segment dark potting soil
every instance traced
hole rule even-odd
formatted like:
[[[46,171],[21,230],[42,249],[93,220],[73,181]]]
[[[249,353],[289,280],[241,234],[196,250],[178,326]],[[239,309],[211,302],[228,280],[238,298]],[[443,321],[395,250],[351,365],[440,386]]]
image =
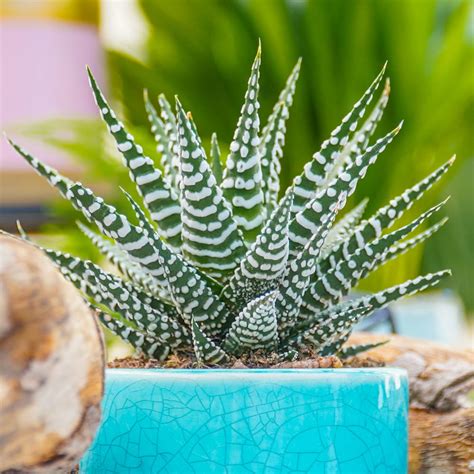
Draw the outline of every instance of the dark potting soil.
[[[271,369],[286,368],[335,368],[348,367],[353,368],[376,367],[385,365],[369,358],[359,357],[353,357],[346,360],[342,361],[336,356],[327,356],[323,357],[315,355],[309,354],[301,360],[280,362],[276,354],[272,355],[264,354],[256,352],[251,355],[232,360],[231,362],[217,366],[209,366],[209,368],[248,369],[246,368],[267,368]],[[204,368],[199,365],[194,357],[190,355],[185,354],[181,355],[170,355],[167,360],[163,361],[147,358],[143,356],[135,357],[133,356],[114,360],[108,363],[108,368],[154,368],[187,369]]]

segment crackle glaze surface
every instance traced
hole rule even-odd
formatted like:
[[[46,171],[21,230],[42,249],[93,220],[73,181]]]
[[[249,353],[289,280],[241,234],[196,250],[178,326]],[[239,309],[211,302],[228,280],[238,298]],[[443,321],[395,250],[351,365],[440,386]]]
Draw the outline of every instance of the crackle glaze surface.
[[[132,473],[269,473],[389,473],[400,474],[407,471],[407,443],[408,385],[405,372],[397,369],[277,370],[197,370],[113,369],[107,371],[103,419],[95,440],[81,462],[81,474]]]

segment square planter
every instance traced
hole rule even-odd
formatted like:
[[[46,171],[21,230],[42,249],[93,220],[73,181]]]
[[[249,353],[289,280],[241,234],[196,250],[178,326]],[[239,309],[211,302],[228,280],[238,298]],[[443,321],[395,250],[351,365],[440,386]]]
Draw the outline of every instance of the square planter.
[[[239,370],[107,369],[102,421],[93,443],[80,464],[81,473],[269,473],[405,473],[407,468],[408,417],[408,380],[404,370],[389,368],[369,369],[259,369]]]

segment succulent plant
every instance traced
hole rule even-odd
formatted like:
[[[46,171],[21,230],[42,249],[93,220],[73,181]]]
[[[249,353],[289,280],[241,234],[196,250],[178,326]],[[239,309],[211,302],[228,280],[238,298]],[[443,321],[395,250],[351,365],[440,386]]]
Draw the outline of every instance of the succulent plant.
[[[163,94],[158,99],[160,114],[145,93],[145,105],[161,161],[157,166],[114,114],[89,70],[90,84],[101,115],[141,196],[141,205],[126,193],[136,218],[132,221],[80,183],[71,181],[11,142],[14,148],[100,231],[78,224],[84,233],[117,268],[121,276],[106,271],[93,263],[52,249],[43,249],[95,309],[102,323],[147,356],[163,360],[171,353],[194,351],[198,363],[208,365],[221,364],[257,350],[278,355],[282,359],[295,359],[310,350],[319,354],[353,355],[372,346],[343,347],[357,321],[399,298],[436,285],[449,271],[424,275],[371,295],[347,299],[351,289],[370,272],[428,238],[444,224],[444,220],[414,236],[408,236],[444,205],[444,201],[395,231],[386,231],[451,167],[452,159],[364,220],[365,200],[345,215],[337,217],[369,168],[400,131],[401,124],[381,139],[370,141],[387,103],[390,91],[388,79],[370,114],[365,114],[384,77],[385,66],[355,105],[334,130],[280,199],[279,176],[287,121],[300,69],[300,60],[291,73],[264,127],[260,130],[258,94],[261,54],[259,49],[252,67],[241,111],[224,165],[215,134],[207,155],[192,117],[176,97],[176,114]]]

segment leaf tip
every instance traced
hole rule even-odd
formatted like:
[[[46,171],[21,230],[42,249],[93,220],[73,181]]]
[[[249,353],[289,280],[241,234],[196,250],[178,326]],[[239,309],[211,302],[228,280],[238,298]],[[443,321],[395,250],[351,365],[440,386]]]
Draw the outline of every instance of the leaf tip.
[[[26,240],[30,240],[27,234],[21,224],[20,220],[16,220],[16,226],[19,234],[22,239]]]
[[[176,93],[176,95],[174,95],[174,97],[177,109],[181,109],[183,108],[181,103],[179,99],[179,97]],[[162,96],[161,94],[160,97]]]
[[[448,195],[440,204],[439,207],[440,205],[440,207],[444,205],[450,200],[451,196],[452,195]]]
[[[95,82],[95,79],[92,72],[90,67],[88,66],[90,65],[86,65],[86,71],[88,75],[90,81],[93,83]]]

